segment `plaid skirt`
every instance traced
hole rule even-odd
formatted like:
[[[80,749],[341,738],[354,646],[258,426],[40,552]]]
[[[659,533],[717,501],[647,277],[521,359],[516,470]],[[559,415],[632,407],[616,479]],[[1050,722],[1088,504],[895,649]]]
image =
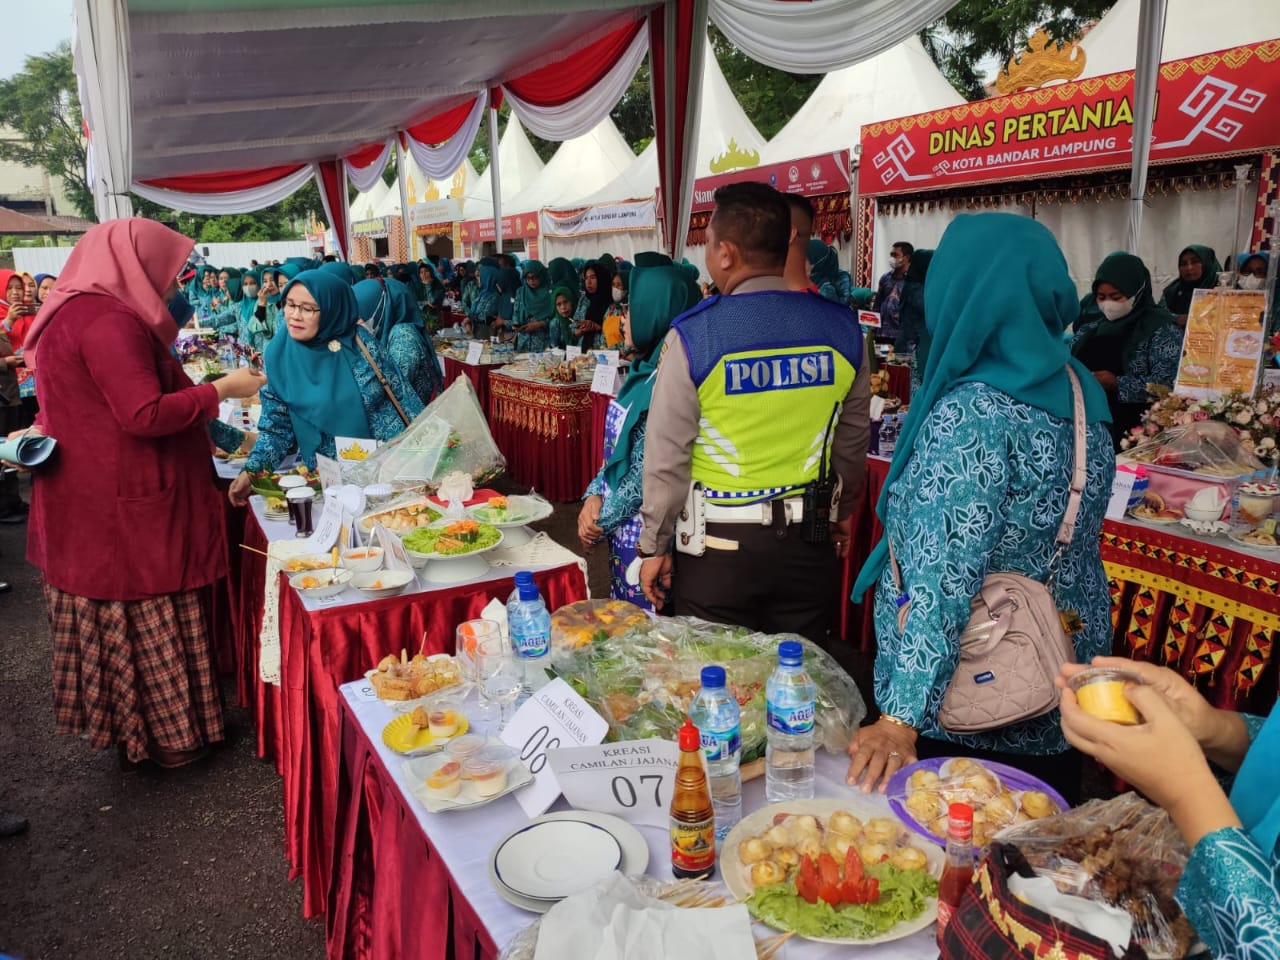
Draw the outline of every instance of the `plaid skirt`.
[[[58,733],[86,734],[93,747],[100,750],[121,743],[131,761],[147,760],[150,745],[173,751],[190,750],[224,739],[223,713],[213,656],[207,610],[199,590],[136,601],[99,601],[67,593],[44,585],[52,640],[55,726]]]

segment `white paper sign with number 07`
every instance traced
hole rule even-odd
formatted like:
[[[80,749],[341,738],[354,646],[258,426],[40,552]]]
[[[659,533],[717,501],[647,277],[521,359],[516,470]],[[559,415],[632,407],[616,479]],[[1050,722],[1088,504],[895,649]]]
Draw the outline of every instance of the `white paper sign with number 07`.
[[[679,761],[679,748],[675,742],[654,738],[650,739],[550,750],[547,757],[567,801],[573,808],[611,814],[633,823],[669,827],[669,811],[674,777]]]
[[[562,747],[576,747],[599,744],[607,733],[608,723],[562,679],[557,678],[536,692],[516,713],[501,735],[502,741],[515,749],[534,775],[534,783],[515,794],[527,816],[534,817],[543,814],[561,793],[561,787],[547,759],[547,751]]]

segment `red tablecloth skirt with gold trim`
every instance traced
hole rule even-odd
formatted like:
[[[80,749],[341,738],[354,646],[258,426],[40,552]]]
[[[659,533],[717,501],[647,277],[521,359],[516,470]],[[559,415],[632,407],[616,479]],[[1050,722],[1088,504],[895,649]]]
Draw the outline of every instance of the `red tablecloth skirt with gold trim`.
[[[592,392],[590,395],[591,411],[590,442],[590,461],[593,477],[603,464],[605,441],[605,427],[608,410],[613,398],[606,394]]]
[[[454,382],[459,375],[465,376],[472,383],[482,412],[488,413],[490,400],[490,372],[505,364],[488,364],[470,365],[449,356],[443,356],[445,387]]]
[[[489,424],[495,440],[506,458],[508,473],[516,482],[531,486],[551,501],[570,502],[581,498],[594,473],[592,454],[592,403],[588,383],[556,384],[531,381],[494,372],[490,376]]]
[[[290,879],[303,878],[303,915],[314,916],[323,911],[333,845],[330,826],[335,816],[340,742],[338,732],[338,686],[358,677],[389,652],[405,647],[432,653],[453,651],[456,624],[477,617],[492,598],[506,599],[514,587],[511,577],[380,600],[308,611],[282,575],[278,616],[281,642],[281,683],[276,687],[258,680],[258,650],[265,558],[249,553],[241,563],[240,676],[253,684],[252,702],[258,731],[259,755],[274,760],[284,780],[285,841],[291,866]],[[576,563],[534,573],[536,582],[550,609],[586,598],[586,584]],[[266,549],[266,540],[254,515],[246,519],[246,544]]]
[[[337,696],[341,760],[338,780],[335,871],[327,900],[326,943],[328,960],[473,960],[492,960],[499,951],[463,892],[432,847],[392,776],[343,697]]]
[[[1267,713],[1276,696],[1276,673],[1272,659],[1280,633],[1280,564],[1213,543],[1122,521],[1105,521],[1102,539],[1102,554],[1111,588],[1115,649],[1117,654],[1166,664],[1193,681],[1212,703],[1223,708]]]
[[[890,395],[897,397],[904,407],[909,405],[911,392],[910,366],[903,364],[887,363],[882,366],[882,370],[888,375],[888,388]]]

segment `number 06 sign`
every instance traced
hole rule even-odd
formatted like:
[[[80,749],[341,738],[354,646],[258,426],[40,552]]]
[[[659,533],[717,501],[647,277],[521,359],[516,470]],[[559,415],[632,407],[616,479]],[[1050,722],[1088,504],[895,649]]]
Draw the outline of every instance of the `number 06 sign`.
[[[554,750],[547,756],[567,801],[575,808],[612,814],[633,823],[668,827],[672,785],[680,756],[676,743],[659,739],[642,740]]]

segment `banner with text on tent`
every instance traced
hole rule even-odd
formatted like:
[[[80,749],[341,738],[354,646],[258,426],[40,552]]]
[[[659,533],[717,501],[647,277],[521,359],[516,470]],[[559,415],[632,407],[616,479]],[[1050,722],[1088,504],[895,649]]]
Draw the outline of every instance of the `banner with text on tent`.
[[[530,239],[538,236],[538,214],[527,214],[503,216],[502,225],[504,239]],[[497,238],[492,217],[482,220],[466,221],[462,223],[460,232],[462,241],[466,243],[491,242]]]
[[[949,188],[985,182],[1043,178],[1129,166],[1132,150],[1134,74],[1128,71],[970,103],[928,113],[862,126],[859,194],[870,196]],[[1161,64],[1151,155],[1152,164],[1203,157],[1257,152],[1280,144],[1280,39]]]
[[[656,207],[653,199],[602,204],[578,210],[541,211],[542,235],[549,237],[570,237],[612,232],[639,230],[653,230],[656,226]]]

